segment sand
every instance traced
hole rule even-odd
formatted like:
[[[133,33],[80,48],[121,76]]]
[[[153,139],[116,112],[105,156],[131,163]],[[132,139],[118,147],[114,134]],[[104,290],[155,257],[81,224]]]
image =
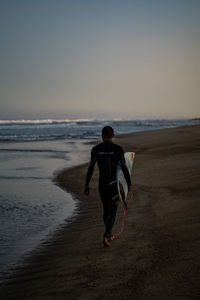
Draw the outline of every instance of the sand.
[[[132,175],[133,189],[133,200],[130,205],[125,224],[125,230],[118,240],[113,241],[110,248],[103,248],[102,237],[104,230],[102,218],[102,209],[97,187],[98,173],[96,168],[91,183],[91,193],[89,197],[83,194],[84,181],[88,165],[82,165],[72,169],[61,172],[56,179],[57,184],[71,193],[80,200],[78,216],[71,225],[61,229],[49,243],[32,258],[32,262],[22,270],[18,271],[2,289],[0,293],[1,299],[133,299],[200,299],[200,156],[200,126],[192,126],[166,129],[122,135],[116,138],[115,142],[123,146],[125,151],[133,151],[137,154]]]

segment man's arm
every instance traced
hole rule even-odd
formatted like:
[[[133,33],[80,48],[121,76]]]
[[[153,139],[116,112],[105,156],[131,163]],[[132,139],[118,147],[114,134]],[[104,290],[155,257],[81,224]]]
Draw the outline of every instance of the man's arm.
[[[121,157],[120,155],[120,160],[121,168],[123,172],[125,178],[128,186],[130,190],[131,182],[130,175],[127,167],[125,162],[124,153],[123,149],[122,148]]]
[[[89,183],[93,174],[94,168],[96,161],[96,154],[94,150],[92,149],[91,153],[91,157],[90,162],[87,173],[85,185],[85,194],[88,195],[89,193]]]

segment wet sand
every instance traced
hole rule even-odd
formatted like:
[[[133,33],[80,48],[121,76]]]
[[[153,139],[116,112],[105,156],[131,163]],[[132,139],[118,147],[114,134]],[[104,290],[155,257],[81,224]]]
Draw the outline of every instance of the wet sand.
[[[102,209],[97,187],[98,177],[97,167],[91,182],[91,193],[89,198],[82,193],[88,164],[82,165],[69,170],[65,170],[57,176],[56,181],[62,188],[67,190],[80,200],[79,215],[73,223],[60,231],[48,244],[34,256],[30,265],[22,270],[17,272],[7,285],[2,288],[0,294],[0,299],[128,299],[200,299],[200,160],[200,125],[194,126],[166,129],[122,135],[116,138],[115,142],[123,146],[125,151],[135,151],[136,157],[132,175],[133,189],[133,199],[126,218],[124,233],[117,240],[113,241],[110,248],[103,248],[102,237],[104,230],[102,218]]]

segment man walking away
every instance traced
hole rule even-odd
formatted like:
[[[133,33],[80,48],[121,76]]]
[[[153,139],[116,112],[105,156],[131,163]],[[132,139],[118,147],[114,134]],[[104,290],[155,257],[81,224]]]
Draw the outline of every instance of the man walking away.
[[[87,173],[84,192],[88,196],[90,191],[89,187],[89,183],[93,174],[94,168],[96,162],[98,163],[99,171],[99,193],[103,206],[104,211],[103,216],[105,227],[104,239],[103,241],[105,246],[110,247],[110,241],[114,240],[115,237],[112,233],[112,228],[114,224],[118,205],[119,195],[116,178],[117,172],[117,166],[120,162],[120,166],[124,174],[128,186],[128,190],[130,191],[131,183],[129,172],[126,166],[124,156],[124,152],[122,147],[112,142],[114,135],[114,131],[112,127],[107,126],[102,129],[102,138],[103,142],[93,147],[91,151],[91,158]]]

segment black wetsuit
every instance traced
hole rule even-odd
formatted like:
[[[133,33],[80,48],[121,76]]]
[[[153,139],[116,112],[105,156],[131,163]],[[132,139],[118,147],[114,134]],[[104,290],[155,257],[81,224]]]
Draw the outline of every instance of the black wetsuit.
[[[117,166],[120,161],[121,168],[123,172],[128,185],[129,187],[131,184],[131,182],[129,173],[125,163],[124,154],[123,148],[116,144],[110,141],[104,141],[103,143],[99,144],[92,148],[91,155],[91,159],[87,174],[86,181],[86,185],[88,186],[94,170],[95,163],[98,162],[99,172],[99,193],[103,204],[104,210],[104,214],[103,216],[106,229],[104,236],[108,237],[110,236],[115,219],[119,197],[116,179]]]

